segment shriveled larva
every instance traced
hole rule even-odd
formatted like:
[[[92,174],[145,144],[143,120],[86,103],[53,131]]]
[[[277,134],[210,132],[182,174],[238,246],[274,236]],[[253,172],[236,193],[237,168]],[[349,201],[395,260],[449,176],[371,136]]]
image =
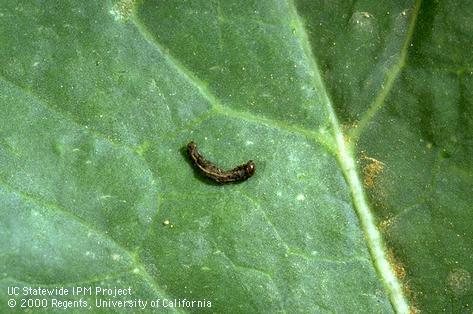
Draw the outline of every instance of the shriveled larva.
[[[209,178],[217,182],[222,184],[226,183],[237,182],[246,180],[250,177],[255,173],[255,163],[251,160],[246,163],[247,164],[240,165],[230,170],[226,171],[219,168],[211,162],[207,160],[199,153],[197,149],[197,145],[192,141],[187,145],[187,150],[190,157],[194,164],[200,171],[204,175]]]

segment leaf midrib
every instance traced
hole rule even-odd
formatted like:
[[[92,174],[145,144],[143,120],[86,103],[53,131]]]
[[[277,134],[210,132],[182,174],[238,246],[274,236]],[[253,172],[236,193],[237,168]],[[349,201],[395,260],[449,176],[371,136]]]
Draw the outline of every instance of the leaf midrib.
[[[352,191],[352,195],[355,206],[358,210],[358,215],[361,216],[359,207],[366,207],[370,216],[369,207],[364,195],[362,184],[356,170],[352,152],[349,147],[346,146],[345,141],[326,88],[325,88],[314,56],[311,51],[308,39],[300,18],[297,13],[297,10],[292,2],[286,1],[287,4],[290,9],[290,13],[296,23],[298,30],[297,34],[300,40],[302,49],[304,50],[307,61],[312,67],[316,76],[314,80],[314,86],[318,88],[324,97],[324,104],[329,112],[335,140],[319,132],[292,125],[288,125],[281,121],[276,121],[246,112],[242,112],[223,106],[217,98],[208,90],[204,87],[205,85],[180,63],[175,59],[171,57],[169,61],[175,64],[179,72],[185,76],[192,85],[196,86],[201,93],[209,100],[216,112],[242,119],[246,119],[263,124],[274,126],[285,130],[302,134],[327,148],[332,153],[336,152],[337,157],[343,172]],[[107,238],[118,246],[131,257],[137,268],[144,272],[143,278],[156,290],[157,294],[164,295],[159,290],[159,286],[146,270],[145,266],[127,249],[120,246],[120,244],[101,231],[92,229],[95,233]],[[134,16],[132,20],[146,39],[162,52],[162,48],[154,37],[152,41],[149,40],[149,34],[144,33],[144,28]],[[61,211],[72,216],[82,224],[82,219],[78,217],[66,210]],[[14,190],[17,193],[34,201],[38,201],[34,198],[19,191]],[[403,307],[400,304],[398,308],[392,300],[397,311],[402,312]],[[372,228],[377,229],[372,220],[368,223]],[[111,139],[105,136],[99,136],[112,143]],[[133,153],[138,155],[134,150],[128,147]],[[127,146],[124,143],[114,145]],[[59,206],[50,204],[57,208]],[[88,228],[92,227],[85,224]],[[420,4],[420,0],[416,1]]]
[[[301,19],[298,15],[297,10],[292,0],[286,0],[290,9],[290,13],[297,26],[299,38],[307,59],[313,70],[315,76],[314,85],[319,87],[331,121],[338,148],[338,160],[343,173],[352,193],[352,199],[364,233],[368,248],[372,258],[374,266],[378,273],[388,293],[392,306],[397,313],[409,313],[409,306],[406,297],[405,297],[400,283],[392,267],[386,254],[385,246],[381,234],[377,228],[374,217],[366,198],[363,186],[360,179],[353,156],[353,146],[347,146],[345,139],[326,88],[325,87],[314,54],[312,53],[307,34],[303,26]],[[368,124],[382,105],[405,60],[407,47],[413,32],[415,21],[420,5],[420,0],[418,0],[415,7],[414,16],[408,31],[408,35],[403,47],[400,63],[395,69],[394,75],[387,77],[390,83],[389,90],[382,91],[368,111],[368,113],[364,119],[364,124]]]
[[[387,291],[392,304],[396,312],[407,313],[409,309],[406,299],[403,294],[401,286],[388,260],[381,235],[376,226],[374,218],[365,196],[364,189],[359,176],[353,156],[353,148],[346,145],[345,139],[326,88],[323,82],[319,68],[310,46],[307,34],[293,2],[286,0],[285,3],[288,8],[291,22],[296,26],[296,34],[307,61],[313,71],[312,81],[315,88],[321,92],[322,102],[328,112],[333,134],[332,141],[325,136],[319,136],[316,132],[292,126],[285,126],[285,129],[303,134],[316,142],[325,146],[329,152],[336,152],[336,156],[351,192],[354,206],[360,220],[361,227],[366,236],[368,249],[372,257],[373,263]],[[215,111],[238,118],[245,118],[257,122],[267,124],[274,124],[274,121],[246,112],[239,112],[223,106],[219,100],[196,75],[170,54],[170,50],[165,50],[162,45],[140,22],[139,18],[134,15],[131,19],[145,39],[159,51],[190,84],[196,87],[199,91],[209,102]],[[374,106],[374,113],[378,110],[389,91],[384,91],[376,100]],[[398,66],[398,71],[389,77],[392,84],[400,70]],[[367,116],[366,123],[368,123],[374,114]],[[333,137],[337,143],[333,146]]]

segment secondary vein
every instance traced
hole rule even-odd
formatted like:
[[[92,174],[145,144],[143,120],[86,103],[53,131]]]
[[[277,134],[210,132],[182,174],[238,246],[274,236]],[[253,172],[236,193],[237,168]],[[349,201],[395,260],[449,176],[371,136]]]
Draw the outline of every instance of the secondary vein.
[[[400,55],[399,62],[393,65],[392,68],[387,71],[385,82],[382,86],[380,91],[372,104],[370,104],[369,108],[358,123],[356,128],[353,129],[350,133],[350,138],[355,142],[380,109],[382,108],[385,103],[385,99],[390,92],[399,74],[406,63],[407,57],[407,51],[412,39],[417,17],[420,9],[421,0],[417,0],[416,4],[415,4],[408,30],[406,39],[403,44]]]

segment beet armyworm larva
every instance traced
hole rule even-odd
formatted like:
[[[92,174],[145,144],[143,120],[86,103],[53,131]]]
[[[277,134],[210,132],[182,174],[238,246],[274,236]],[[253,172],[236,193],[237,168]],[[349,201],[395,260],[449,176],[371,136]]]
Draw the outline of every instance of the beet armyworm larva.
[[[199,153],[197,149],[197,145],[192,141],[187,145],[187,151],[195,166],[199,169],[202,174],[211,179],[217,182],[222,184],[227,183],[243,181],[247,179],[252,176],[255,172],[255,165],[252,160],[248,161],[246,164],[240,165],[230,170],[226,171],[219,168],[211,162],[207,160]]]

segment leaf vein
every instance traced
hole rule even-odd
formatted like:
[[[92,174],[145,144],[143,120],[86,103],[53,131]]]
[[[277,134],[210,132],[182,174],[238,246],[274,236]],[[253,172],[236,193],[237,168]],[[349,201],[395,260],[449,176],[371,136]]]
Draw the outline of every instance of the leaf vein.
[[[330,154],[335,154],[334,144],[330,137],[325,132],[315,132],[311,130],[293,125],[287,124],[279,120],[273,120],[248,112],[235,110],[223,105],[220,101],[207,87],[205,83],[201,80],[181,62],[172,56],[168,49],[165,48],[147,29],[139,20],[136,16],[133,20],[137,28],[144,38],[151,45],[160,52],[177,71],[180,74],[204,96],[210,103],[213,111],[232,117],[265,125],[276,127],[276,128],[300,134],[309,138],[324,146]],[[204,115],[204,119],[209,117]]]
[[[358,123],[356,128],[352,129],[349,135],[356,142],[362,133],[378,112],[382,109],[385,104],[385,101],[391,90],[402,69],[405,67],[407,59],[407,52],[409,48],[409,45],[412,39],[416,23],[417,18],[422,0],[417,0],[414,6],[414,10],[408,28],[406,39],[403,44],[398,62],[395,64],[388,70],[380,91],[373,102],[368,107],[368,109]]]
[[[296,34],[299,38],[300,44],[308,61],[314,72],[313,82],[316,89],[321,91],[322,100],[329,114],[330,121],[338,148],[338,154],[337,158],[347,183],[350,188],[352,196],[353,204],[359,218],[362,230],[365,234],[368,249],[371,255],[373,264],[379,275],[386,289],[392,305],[395,310],[400,313],[409,313],[409,307],[400,284],[388,260],[385,250],[383,239],[377,227],[372,213],[365,196],[363,186],[359,177],[353,156],[353,150],[345,141],[344,135],[342,131],[326,88],[325,88],[315,56],[312,51],[307,34],[304,28],[302,21],[292,0],[284,0],[287,4],[289,13],[296,24]]]
[[[144,266],[133,253],[105,233],[97,229],[88,222],[60,205],[46,202],[40,199],[35,196],[19,190],[17,190],[0,178],[0,186],[3,186],[4,188],[17,194],[25,200],[37,205],[42,208],[60,213],[71,219],[100,236],[120,249],[128,256],[133,263],[135,267],[134,269],[138,269],[140,274],[155,292],[157,296],[166,297],[167,294],[160,288],[158,284],[147,271]]]

